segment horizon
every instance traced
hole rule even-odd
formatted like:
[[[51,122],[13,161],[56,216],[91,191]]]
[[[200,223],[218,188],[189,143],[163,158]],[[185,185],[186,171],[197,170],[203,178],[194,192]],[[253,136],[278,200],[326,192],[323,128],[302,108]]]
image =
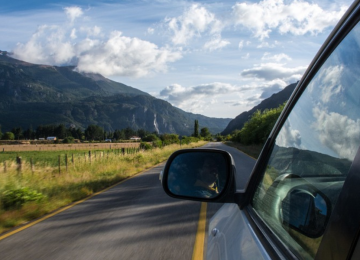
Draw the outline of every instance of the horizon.
[[[79,72],[99,73],[105,77],[148,93],[153,96],[167,101],[184,111],[216,118],[233,118],[257,105],[263,100],[280,91],[287,86],[298,81],[323,43],[352,1],[292,1],[272,0],[239,2],[233,1],[145,1],[127,1],[120,3],[109,1],[58,1],[54,3],[34,0],[30,2],[26,1],[4,3],[0,18],[5,25],[0,30],[1,34],[8,36],[0,38],[0,50],[14,53],[12,57],[32,63],[59,66],[76,66]]]

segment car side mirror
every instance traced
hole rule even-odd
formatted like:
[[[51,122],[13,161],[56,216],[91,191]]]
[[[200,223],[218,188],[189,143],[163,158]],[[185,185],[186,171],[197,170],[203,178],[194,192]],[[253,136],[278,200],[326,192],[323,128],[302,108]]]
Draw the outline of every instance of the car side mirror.
[[[322,236],[325,230],[325,228],[331,212],[331,205],[326,196],[318,192],[307,189],[300,189],[297,187],[289,192],[282,202],[281,208],[281,212],[283,224],[295,230],[308,237],[315,238]]]
[[[210,149],[184,149],[176,152],[171,155],[168,160],[163,171],[161,172],[160,177],[165,192],[172,197],[179,198],[202,201],[223,201],[226,196],[230,193],[235,191],[234,178],[234,171],[235,169],[232,157],[228,152],[222,150]]]

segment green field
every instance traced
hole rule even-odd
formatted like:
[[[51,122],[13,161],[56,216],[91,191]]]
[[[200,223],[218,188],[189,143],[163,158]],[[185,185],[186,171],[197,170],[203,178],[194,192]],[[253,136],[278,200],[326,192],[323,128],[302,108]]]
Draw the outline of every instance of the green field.
[[[80,160],[81,161],[89,160],[89,151],[85,150],[59,150],[57,151],[32,151],[10,152],[0,152],[0,163],[2,164],[6,161],[11,161],[15,162],[17,157],[21,157],[23,162],[28,163],[32,160],[33,164],[41,167],[48,166],[54,167],[59,165],[59,157],[60,155],[61,165],[65,165],[65,158],[67,154],[69,164],[73,158],[75,162]],[[93,160],[98,159],[102,157],[117,155],[122,155],[121,149],[97,149],[95,150],[91,150],[91,157]],[[135,153],[137,149],[131,148],[125,148],[125,154]]]

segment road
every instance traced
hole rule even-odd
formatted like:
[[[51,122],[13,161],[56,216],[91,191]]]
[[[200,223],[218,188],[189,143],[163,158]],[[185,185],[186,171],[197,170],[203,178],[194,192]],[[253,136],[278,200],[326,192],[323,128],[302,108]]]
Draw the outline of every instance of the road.
[[[2,260],[31,259],[182,259],[191,259],[194,246],[201,203],[197,202],[178,200],[168,197],[164,192],[158,179],[158,175],[164,165],[160,165],[132,178],[86,201],[4,239],[0,240],[0,255]],[[233,155],[238,170],[243,174],[249,174],[255,161],[235,149],[219,143],[211,143],[205,146],[227,150]],[[208,220],[222,205],[208,202],[207,215]]]

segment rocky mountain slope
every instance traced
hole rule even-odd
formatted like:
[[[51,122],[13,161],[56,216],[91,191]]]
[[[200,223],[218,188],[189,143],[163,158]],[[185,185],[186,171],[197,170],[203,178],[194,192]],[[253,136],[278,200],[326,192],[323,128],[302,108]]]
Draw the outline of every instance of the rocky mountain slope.
[[[190,135],[193,131],[194,120],[198,119],[200,127],[208,127],[212,133],[220,133],[232,119],[211,118],[186,112],[148,94],[135,88],[110,80],[98,74],[85,74],[76,72],[73,67],[62,67],[31,64],[11,58],[7,53],[0,51],[0,122],[3,132],[17,126],[26,129],[31,126],[34,128],[39,125],[56,124],[74,125],[85,129],[90,124],[96,124],[103,127],[108,131],[130,127],[134,129],[144,129],[151,132],[166,133],[175,133],[183,135]]]

